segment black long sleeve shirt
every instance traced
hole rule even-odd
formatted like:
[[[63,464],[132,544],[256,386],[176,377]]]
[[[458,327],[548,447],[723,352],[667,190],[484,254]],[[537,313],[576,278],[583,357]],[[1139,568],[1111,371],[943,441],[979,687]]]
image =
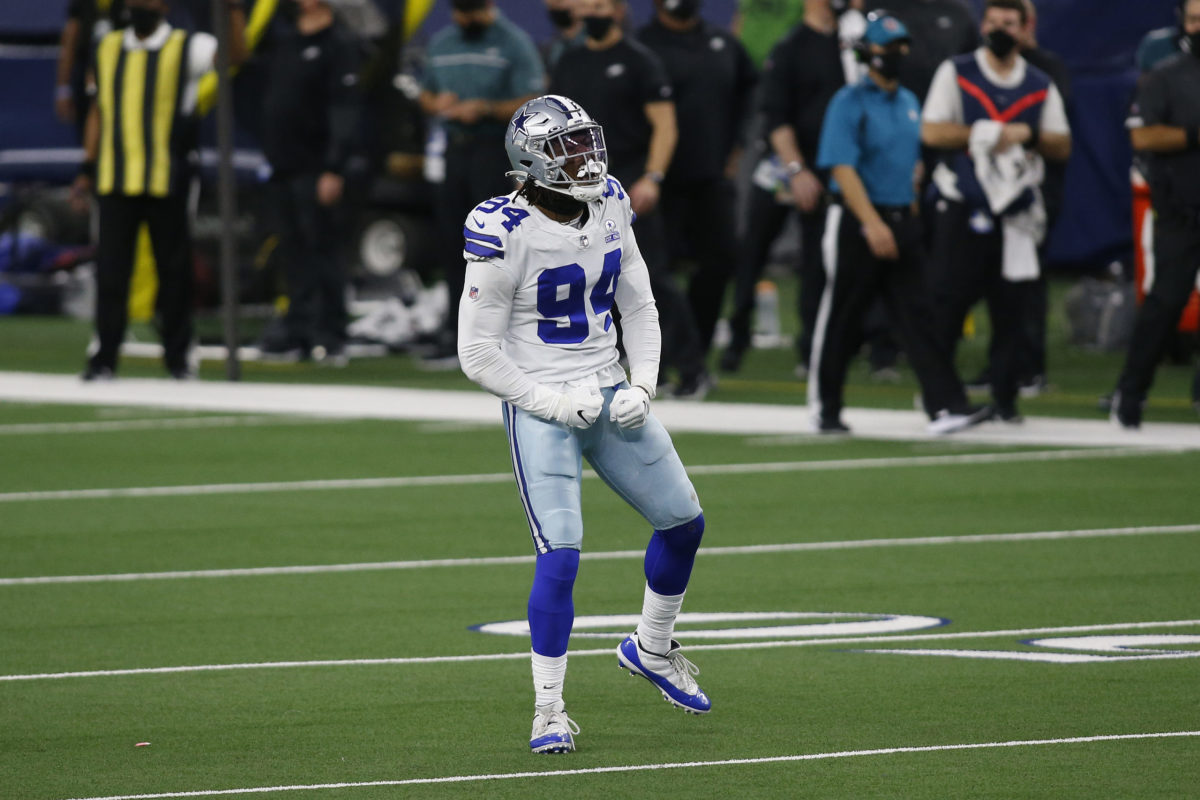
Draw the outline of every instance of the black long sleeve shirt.
[[[289,28],[273,45],[270,61],[270,74],[263,106],[262,146],[274,173],[283,175],[307,172],[343,172],[358,149],[362,102],[358,84],[360,50],[356,40],[336,22],[328,27],[308,36]]]
[[[753,64],[741,43],[729,33],[701,21],[688,31],[672,31],[655,18],[637,33],[639,40],[653,51],[663,62],[672,85],[678,132],[678,139],[667,178],[671,183],[698,183],[720,178],[748,120],[756,74]]]
[[[764,66],[762,103],[768,133],[786,124],[794,129],[798,146],[806,164],[815,168],[825,110],[836,93],[845,83],[845,72],[841,58],[841,49],[837,33],[825,34],[803,23],[794,27],[774,48]]]

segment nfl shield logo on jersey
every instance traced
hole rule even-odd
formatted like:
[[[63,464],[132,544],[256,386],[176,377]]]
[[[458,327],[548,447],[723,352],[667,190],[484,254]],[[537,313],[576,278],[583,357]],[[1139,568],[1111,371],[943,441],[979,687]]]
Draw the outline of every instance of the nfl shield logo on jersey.
[[[577,245],[579,249],[587,249],[590,245],[590,239],[586,234],[578,236]]]

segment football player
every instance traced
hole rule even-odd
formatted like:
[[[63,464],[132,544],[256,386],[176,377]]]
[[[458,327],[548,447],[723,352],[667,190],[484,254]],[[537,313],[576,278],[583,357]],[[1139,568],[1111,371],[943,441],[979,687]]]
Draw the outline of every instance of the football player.
[[[644,603],[638,628],[617,647],[618,665],[649,680],[674,705],[697,715],[708,712],[712,704],[696,683],[697,668],[683,656],[672,634],[705,525],[696,493],[665,429],[650,412],[659,368],[660,331],[648,274],[631,229],[635,217],[623,186],[608,174],[603,130],[580,106],[566,97],[550,95],[527,101],[512,118],[504,139],[513,175],[524,182],[518,191],[480,203],[464,222],[466,281],[460,303],[459,356],[465,375],[501,399],[515,477],[538,558],[527,610],[531,634],[535,711],[530,746],[534,753],[570,753],[579,729],[565,711],[563,698],[568,642],[574,618],[572,593],[584,535],[580,504],[582,459],[655,528],[646,550]],[[630,377],[619,364],[614,311],[619,308]]]

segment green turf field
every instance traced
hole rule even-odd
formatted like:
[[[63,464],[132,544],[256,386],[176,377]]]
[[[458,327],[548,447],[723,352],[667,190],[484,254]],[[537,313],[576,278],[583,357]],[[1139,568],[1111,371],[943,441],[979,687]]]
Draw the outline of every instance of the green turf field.
[[[582,728],[574,755],[534,757],[527,750],[532,701],[526,637],[478,632],[475,625],[523,619],[533,561],[501,427],[0,403],[0,798],[19,800],[114,797],[429,798],[461,797],[932,798],[1186,798],[1200,795],[1200,518],[1195,489],[1200,453],[1090,453],[1050,460],[1046,448],[1004,448],[1007,461],[955,457],[996,451],[954,440],[917,443],[678,434],[675,441],[703,502],[709,527],[684,610],[722,616],[680,623],[678,632],[715,710],[694,718],[669,707],[649,684],[618,670],[612,648],[633,626],[625,620],[588,622],[585,617],[637,614],[646,526],[596,479],[584,481],[586,548],[575,598],[578,621],[566,691],[569,712]],[[782,462],[808,466],[789,473],[746,466]]]

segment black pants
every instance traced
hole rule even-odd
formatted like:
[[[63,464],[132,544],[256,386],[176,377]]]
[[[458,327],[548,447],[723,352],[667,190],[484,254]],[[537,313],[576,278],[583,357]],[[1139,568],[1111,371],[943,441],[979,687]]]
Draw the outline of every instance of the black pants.
[[[662,211],[668,230],[668,240],[673,258],[688,256],[698,266],[689,279],[687,297],[696,325],[700,349],[705,355],[709,351],[717,321],[720,317],[726,287],[735,269],[738,248],[735,229],[734,186],[724,178],[695,184],[664,184],[661,200]],[[681,252],[684,243],[688,252]]]
[[[932,241],[933,281],[944,345],[953,356],[961,337],[964,321],[972,306],[981,299],[986,300],[991,326],[990,361],[991,393],[996,406],[1003,410],[1015,410],[1018,387],[1018,360],[1023,338],[1023,327],[1036,300],[1037,281],[1007,281],[1002,274],[1003,255],[1002,232],[997,223],[989,232],[977,232],[970,226],[970,213],[964,204],[943,200],[937,204],[934,214]]]
[[[91,367],[116,370],[119,350],[127,328],[129,292],[139,228],[143,222],[148,225],[158,280],[156,310],[160,317],[165,367],[172,372],[187,369],[187,351],[192,338],[193,275],[186,194],[181,193],[163,198],[139,196],[109,195],[99,197],[99,237],[97,258],[95,326],[100,347],[90,360]]]
[[[870,251],[857,218],[839,203],[829,207],[823,244],[827,275],[814,332],[813,357],[810,367],[809,408],[825,420],[837,419],[843,407],[844,384],[849,363],[862,343],[862,318],[876,298],[880,296],[922,388],[924,407],[931,418],[943,409],[958,413],[966,409],[966,396],[947,349],[940,343],[922,261],[921,228],[919,221],[904,210],[881,209],[881,215],[893,232],[900,255],[897,260],[878,260]]]
[[[450,337],[457,338],[459,300],[462,294],[465,275],[463,227],[467,216],[474,207],[490,198],[506,194],[513,190],[514,184],[505,174],[510,168],[502,137],[488,138],[456,138],[451,136],[445,156],[445,180],[435,187],[435,223],[437,227],[437,263],[443,272],[449,291],[449,315],[444,329]]]
[[[1200,213],[1189,220],[1180,219],[1169,214],[1160,213],[1155,223],[1154,238],[1155,273],[1153,284],[1138,313],[1118,386],[1123,404],[1136,404],[1144,400],[1152,384],[1157,366],[1165,351],[1195,283],[1200,263]]]
[[[284,325],[290,342],[306,349],[319,345],[338,345],[344,340],[347,315],[345,304],[346,275],[341,259],[342,230],[339,207],[322,206],[316,199],[317,173],[274,176],[266,187],[267,205],[274,217],[274,228],[279,239],[279,252],[285,271],[289,303]]]

